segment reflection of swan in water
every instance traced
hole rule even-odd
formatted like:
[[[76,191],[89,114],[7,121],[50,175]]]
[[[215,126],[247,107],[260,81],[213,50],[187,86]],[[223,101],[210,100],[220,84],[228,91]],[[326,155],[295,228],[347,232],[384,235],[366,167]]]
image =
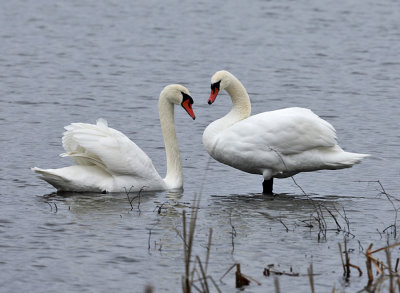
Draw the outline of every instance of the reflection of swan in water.
[[[52,221],[51,226],[57,229],[68,230],[68,239],[86,246],[94,240],[94,247],[98,249],[99,236],[101,249],[111,249],[110,253],[116,253],[111,247],[116,245],[120,247],[128,247],[131,254],[141,255],[146,252],[150,243],[150,251],[158,250],[162,245],[162,251],[169,250],[168,255],[172,258],[179,258],[182,245],[182,241],[177,235],[177,230],[181,231],[182,210],[189,210],[191,200],[182,200],[183,191],[142,191],[140,199],[140,210],[138,210],[138,200],[136,199],[132,202],[133,210],[129,204],[126,193],[111,193],[107,194],[91,193],[74,193],[70,192],[54,193],[38,197],[39,201],[43,204],[43,209],[46,213],[51,212],[59,215],[56,221]],[[130,198],[138,196],[138,192],[129,193]],[[107,243],[106,247],[101,246],[103,241]]]
[[[209,213],[214,214],[216,210],[221,214],[220,221],[213,220],[215,226],[228,226],[231,221],[235,227],[244,230],[252,231],[254,229],[274,229],[281,233],[284,229],[281,220],[293,229],[295,226],[299,229],[306,227],[306,223],[312,222],[314,226],[313,228],[319,231],[314,216],[317,216],[316,207],[321,206],[323,210],[323,216],[329,221],[334,220],[327,210],[328,209],[336,216],[339,221],[343,221],[337,210],[342,211],[343,201],[352,203],[352,196],[345,196],[325,195],[321,198],[314,195],[306,196],[301,194],[295,195],[282,193],[284,194],[267,195],[258,193],[256,194],[210,195]],[[334,221],[331,228],[335,228]],[[309,228],[303,228],[309,231]]]
[[[54,212],[56,211],[67,210],[73,214],[80,215],[95,213],[108,214],[123,214],[127,212],[136,212],[143,211],[155,213],[156,215],[158,207],[162,205],[162,211],[171,206],[178,205],[179,200],[183,195],[183,191],[177,190],[173,190],[169,191],[149,191],[133,192],[111,193],[106,194],[94,193],[84,193],[64,192],[52,193],[39,197],[39,200],[47,203],[51,206],[49,208]]]
[[[314,205],[322,204],[331,210],[344,229],[346,227],[344,219],[337,215],[335,207],[341,212],[344,205],[350,219],[355,215],[353,207],[357,205],[355,200],[346,196],[324,196],[320,198],[311,194],[312,200],[307,199],[304,195],[280,194],[273,196],[260,194],[213,195],[208,198],[209,205],[205,215],[202,219],[202,225],[212,225],[214,231],[218,231],[213,234],[213,245],[218,245],[218,255],[232,255],[234,262],[245,264],[250,275],[252,268],[268,264],[274,264],[280,266],[280,270],[289,271],[289,267],[293,267],[294,272],[306,272],[309,265],[313,260],[324,261],[324,269],[328,268],[327,264],[337,264],[337,254],[332,251],[334,249],[332,243],[343,241],[343,233],[337,234],[336,225],[333,219],[324,208],[323,211],[328,227],[326,239],[330,241],[325,243],[324,236],[320,232],[317,221],[315,221]],[[290,292],[297,292],[292,287]],[[215,263],[219,259],[213,259]],[[352,226],[349,227],[353,233]],[[360,211],[360,215],[365,211]]]

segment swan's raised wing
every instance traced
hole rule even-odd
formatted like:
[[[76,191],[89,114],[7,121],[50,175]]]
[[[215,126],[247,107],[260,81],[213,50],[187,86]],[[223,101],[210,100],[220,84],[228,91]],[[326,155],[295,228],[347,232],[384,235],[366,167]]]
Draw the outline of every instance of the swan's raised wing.
[[[96,125],[83,123],[73,123],[65,127],[66,131],[62,139],[63,145],[66,153],[61,156],[70,156],[77,165],[96,165],[112,175],[133,175],[144,178],[160,178],[153,165],[151,160],[138,146],[121,132],[108,127],[107,122],[103,119],[99,119]]]
[[[257,157],[257,153],[262,153],[269,149],[270,150],[285,155],[292,155],[316,148],[325,147],[333,147],[336,143],[336,135],[335,130],[331,124],[320,118],[309,109],[301,108],[287,108],[279,110],[261,113],[250,117],[239,122],[221,132],[216,141],[219,149],[226,141],[224,148],[227,152],[234,150],[237,153],[250,153],[253,157]]]

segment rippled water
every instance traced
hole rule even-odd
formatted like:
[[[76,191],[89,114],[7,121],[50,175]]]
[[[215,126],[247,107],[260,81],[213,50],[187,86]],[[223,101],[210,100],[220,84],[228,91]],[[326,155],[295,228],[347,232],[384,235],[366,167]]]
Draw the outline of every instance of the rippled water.
[[[328,230],[326,240],[318,241],[318,229],[305,227],[314,209],[313,203],[322,203],[332,211],[345,209],[353,237],[349,237],[352,262],[364,268],[365,258],[361,252],[372,242],[378,247],[387,243],[383,230],[394,222],[394,212],[390,202],[380,194],[379,184],[358,181],[380,180],[388,193],[399,196],[400,184],[400,135],[398,119],[400,112],[400,12],[397,1],[250,1],[198,1],[193,3],[178,1],[49,1],[17,0],[2,3],[0,13],[0,146],[1,150],[0,183],[0,291],[5,292],[115,292],[143,292],[145,284],[152,284],[156,292],[179,292],[184,267],[182,241],[177,233],[182,227],[182,209],[188,210],[195,193],[202,193],[196,233],[195,253],[205,257],[209,227],[214,228],[209,271],[224,292],[232,292],[234,287],[233,272],[227,275],[221,284],[218,280],[233,263],[240,262],[244,273],[261,282],[261,287],[253,283],[244,292],[274,292],[274,278],[261,275],[268,263],[288,272],[290,265],[301,277],[278,277],[282,292],[310,292],[307,269],[313,262],[317,292],[330,292],[334,285],[342,291],[353,292],[366,285],[366,277],[352,276],[349,284],[343,281],[337,242],[343,242],[343,234]],[[252,100],[254,113],[291,106],[308,107],[334,125],[344,149],[373,155],[361,164],[349,169],[296,175],[295,180],[314,201],[307,200],[292,179],[275,180],[276,197],[261,196],[261,177],[245,174],[209,159],[201,143],[201,135],[207,125],[228,111],[230,102],[225,92],[212,107],[206,104],[211,74],[220,69],[227,69],[237,76],[248,90]],[[143,193],[138,210],[136,200],[132,210],[125,194],[53,194],[54,189],[34,176],[29,168],[34,166],[55,168],[70,165],[69,160],[60,158],[62,127],[72,122],[93,122],[100,117],[107,119],[110,126],[122,131],[135,141],[152,159],[157,169],[164,175],[165,158],[157,111],[157,101],[160,90],[169,83],[180,83],[191,89],[197,118],[194,122],[181,110],[176,111],[176,122],[184,168],[185,190],[181,195],[167,192]],[[332,218],[327,215],[329,227],[335,228]],[[335,212],[344,228],[346,222]],[[393,250],[393,257],[398,257],[398,250]],[[232,225],[237,233],[232,238]]]

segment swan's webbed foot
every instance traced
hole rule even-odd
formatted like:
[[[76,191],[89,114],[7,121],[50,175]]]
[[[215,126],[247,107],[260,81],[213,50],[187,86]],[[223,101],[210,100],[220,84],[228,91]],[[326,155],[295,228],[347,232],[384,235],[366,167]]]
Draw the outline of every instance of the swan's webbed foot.
[[[263,194],[269,194],[269,195],[273,194],[273,178],[272,178],[268,180],[264,180],[262,186],[263,184]]]

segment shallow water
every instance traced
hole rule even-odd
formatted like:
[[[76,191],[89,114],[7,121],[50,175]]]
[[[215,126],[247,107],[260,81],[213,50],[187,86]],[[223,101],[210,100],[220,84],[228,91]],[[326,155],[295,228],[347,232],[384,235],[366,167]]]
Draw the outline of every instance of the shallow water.
[[[321,203],[335,213],[343,227],[348,227],[339,213],[344,209],[349,220],[351,260],[364,270],[365,256],[361,253],[372,241],[378,248],[386,243],[384,229],[393,223],[395,214],[390,203],[375,182],[359,182],[380,180],[388,193],[397,195],[400,188],[400,133],[397,120],[400,113],[398,98],[400,90],[400,11],[395,1],[365,1],[329,2],[285,1],[278,3],[266,1],[200,1],[193,3],[178,1],[147,1],[143,3],[128,1],[59,1],[51,4],[45,1],[20,0],[3,2],[0,14],[0,123],[1,127],[0,202],[0,291],[65,292],[143,292],[145,284],[152,284],[156,292],[179,292],[184,267],[182,241],[177,233],[182,227],[182,209],[189,211],[195,193],[202,193],[196,233],[195,253],[205,258],[209,227],[214,229],[208,272],[224,292],[232,292],[234,287],[233,272],[217,281],[233,263],[240,262],[244,273],[261,282],[261,287],[253,283],[244,292],[274,292],[274,277],[263,277],[263,269],[269,264],[287,272],[291,266],[301,277],[279,276],[281,292],[310,292],[307,269],[313,263],[317,292],[331,291],[334,285],[341,291],[354,292],[366,285],[365,271],[360,279],[354,272],[349,283],[344,282],[337,243],[343,241],[344,234],[328,230],[325,238],[318,242],[318,229],[306,227],[316,203]],[[211,74],[220,69],[228,69],[243,82],[252,99],[253,113],[293,106],[307,107],[334,125],[341,145],[345,150],[372,154],[362,164],[346,170],[317,172],[296,175],[295,180],[314,201],[308,200],[292,179],[275,180],[276,197],[260,196],[262,178],[243,173],[209,159],[201,143],[201,135],[207,125],[228,111],[231,103],[224,92],[211,107],[207,104]],[[101,117],[133,139],[150,157],[162,175],[165,171],[165,158],[157,111],[157,101],[160,90],[169,83],[181,83],[189,88],[195,101],[194,108],[197,118],[194,122],[180,109],[176,111],[176,123],[184,169],[185,189],[182,193],[161,192],[144,193],[131,209],[125,194],[53,194],[53,188],[35,177],[29,169],[34,166],[55,168],[69,165],[70,161],[57,156],[63,152],[61,138],[63,127],[71,122],[92,122]],[[328,228],[336,228],[334,221],[327,213]],[[399,257],[399,251],[394,249],[393,258]]]

